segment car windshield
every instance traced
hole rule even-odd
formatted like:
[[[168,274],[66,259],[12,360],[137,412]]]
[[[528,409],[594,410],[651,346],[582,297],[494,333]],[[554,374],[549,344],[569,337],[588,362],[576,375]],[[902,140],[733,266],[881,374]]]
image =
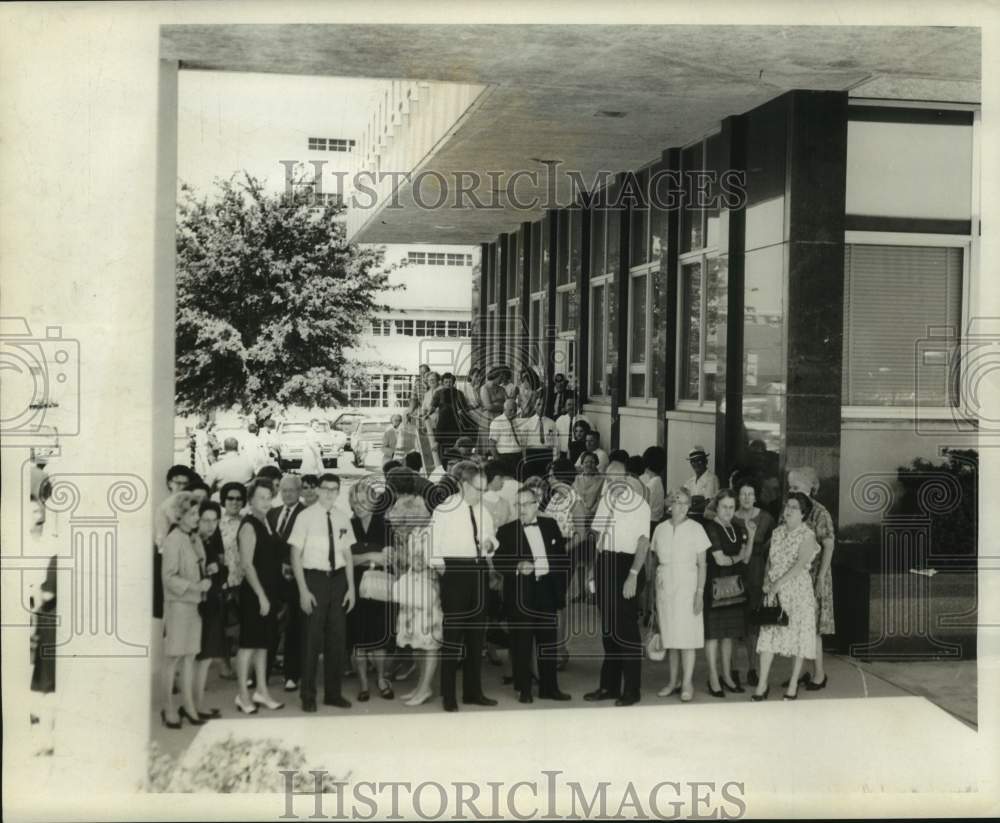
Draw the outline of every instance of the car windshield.
[[[389,421],[370,421],[362,424],[361,433],[364,434],[383,433],[389,425]]]
[[[311,427],[305,423],[290,423],[284,425],[282,428],[282,433],[287,433],[296,434],[303,433],[310,431]]]
[[[361,415],[345,415],[338,418],[335,425],[337,429],[345,433],[349,433],[353,431]]]

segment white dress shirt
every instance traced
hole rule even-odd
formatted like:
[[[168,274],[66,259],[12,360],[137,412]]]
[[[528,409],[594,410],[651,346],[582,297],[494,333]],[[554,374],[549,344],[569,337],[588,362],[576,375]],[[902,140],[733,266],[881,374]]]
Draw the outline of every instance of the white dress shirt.
[[[629,478],[617,476],[608,480],[602,493],[593,522],[592,527],[597,534],[597,546],[599,551],[612,551],[627,554],[635,554],[640,538],[649,536],[650,518],[650,508],[645,499],[642,484],[637,481],[629,482]]]
[[[536,414],[530,417],[522,418],[517,421],[519,425],[519,433],[522,443],[531,448],[558,447],[559,437],[554,421],[548,417],[540,417]]]
[[[502,413],[491,422],[489,432],[490,439],[496,442],[497,452],[501,454],[508,454],[519,453],[526,444],[520,429],[520,424],[516,417],[512,420]]]
[[[702,496],[710,499],[718,493],[719,489],[719,482],[717,477],[713,472],[706,470],[700,478],[693,474],[682,486],[692,496]]]
[[[484,504],[472,506],[464,501],[461,494],[454,494],[435,509],[431,523],[432,537],[431,564],[439,567],[443,566],[445,558],[466,559],[473,559],[477,558],[476,539],[478,535],[481,556],[485,559],[494,552],[497,544],[492,516]],[[476,527],[474,532],[470,512],[475,519]]]
[[[640,478],[644,485],[647,491],[647,502],[649,502],[651,510],[651,520],[655,522],[659,522],[663,520],[665,515],[665,491],[660,476],[647,471]]]
[[[522,525],[533,556],[534,572],[536,579],[548,574],[550,569],[547,557],[546,550],[540,528],[536,522],[529,525]]]
[[[346,513],[335,507],[328,511],[317,502],[300,512],[295,522],[288,542],[296,551],[302,551],[302,568],[323,571],[330,571],[329,555],[329,537],[328,518],[332,519],[336,560],[336,569],[344,568],[348,563],[350,552],[350,546],[354,541],[354,535],[350,520]]]

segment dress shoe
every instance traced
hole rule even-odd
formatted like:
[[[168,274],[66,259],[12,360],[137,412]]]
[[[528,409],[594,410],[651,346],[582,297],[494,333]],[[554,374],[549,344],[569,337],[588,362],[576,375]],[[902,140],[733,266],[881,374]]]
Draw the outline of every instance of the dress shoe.
[[[203,725],[206,721],[194,716],[190,715],[182,705],[178,710],[178,714],[180,718],[187,720],[190,725],[198,726]]]
[[[721,698],[726,698],[726,693],[723,687],[717,691],[713,689],[708,682],[707,687],[709,693],[712,697]]]
[[[213,708],[206,712],[198,711],[198,717],[203,720],[216,719],[221,717],[221,713],[217,708]]]
[[[257,692],[253,692],[252,699],[255,704],[261,705],[271,710],[277,710],[283,708],[284,704],[270,698],[266,698]]]
[[[317,712],[317,704],[315,700],[302,700],[302,708],[303,712],[312,713]]]
[[[528,704],[533,703],[533,695],[529,692],[525,691],[519,693],[518,702],[521,703]]]
[[[817,691],[826,688],[829,678],[826,674],[822,682],[813,681],[811,678],[804,684],[807,691]]]
[[[160,715],[162,723],[166,728],[173,729],[179,729],[182,727],[182,723],[180,719],[175,722],[166,720],[165,710],[161,710]]]
[[[357,696],[357,701],[362,703],[364,702],[368,702],[370,698],[370,694],[368,690],[361,690]]]
[[[615,706],[621,707],[634,705],[641,701],[638,694],[635,695],[623,696],[615,700]]]
[[[571,695],[560,690],[552,690],[554,691],[543,692],[539,694],[539,699],[553,700],[558,701],[568,701],[572,699]]]
[[[680,693],[681,691],[681,686],[670,687],[669,685],[664,687],[658,691],[658,697],[670,697]]]
[[[394,698],[394,692],[391,685],[387,679],[379,679],[377,686],[380,696],[384,699],[390,700]],[[381,685],[384,681],[386,685],[384,687]]]
[[[762,694],[755,693],[751,695],[751,700],[754,702],[758,702],[767,700],[769,693],[769,685]]]
[[[446,712],[458,712],[459,708],[456,702],[447,700],[443,700],[443,707]]]
[[[808,684],[811,680],[811,674],[807,672],[802,674],[798,680],[798,684],[801,685]],[[787,688],[790,683],[790,679],[789,679],[782,682],[782,687]]]
[[[498,705],[498,701],[481,695],[479,697],[471,699],[463,699],[463,704],[468,705],[476,705],[488,707]]]
[[[324,705],[347,709],[347,708],[351,708],[351,702],[341,696],[325,698],[324,701]]]
[[[786,700],[796,700],[798,696],[796,690],[796,693],[792,694],[787,693],[783,695],[783,699]]]
[[[693,698],[693,688],[686,688],[681,691],[680,700],[685,703],[690,702]]]
[[[248,705],[243,703],[239,695],[236,695],[234,702],[235,705],[240,712],[244,714],[251,715],[257,713],[256,704],[255,706],[252,700]]]
[[[585,694],[583,699],[586,701],[593,702],[607,700],[616,700],[621,696],[606,689],[600,688],[596,690]]]
[[[720,683],[723,688],[723,691],[728,691],[734,693],[744,693],[745,689],[739,684],[737,677],[733,677],[735,685],[731,687],[724,679],[720,678]]]

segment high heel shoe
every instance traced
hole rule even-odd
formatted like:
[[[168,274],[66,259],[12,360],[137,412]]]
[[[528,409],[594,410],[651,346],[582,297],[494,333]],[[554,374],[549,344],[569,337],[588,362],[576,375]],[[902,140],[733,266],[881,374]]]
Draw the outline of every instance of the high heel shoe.
[[[162,723],[166,728],[173,729],[180,729],[182,725],[181,721],[173,722],[167,720],[166,717],[165,710],[161,710],[160,715]]]
[[[405,706],[414,707],[422,705],[433,698],[433,692],[428,692],[422,696],[420,695],[416,695],[403,702]]]
[[[234,701],[235,705],[240,712],[247,715],[251,715],[256,714],[258,710],[252,701],[249,706],[243,703],[239,695],[236,695]]]
[[[284,708],[284,704],[269,698],[265,698],[258,692],[254,692],[252,699],[255,704],[261,705],[271,710],[276,710]]]
[[[811,679],[804,684],[807,691],[817,691],[826,688],[829,679],[829,675],[825,674],[822,682],[818,682]]]
[[[740,685],[738,677],[734,674],[733,678],[735,685],[731,686],[722,678],[720,678],[720,684],[724,691],[728,691],[734,693],[745,693],[745,689]]]
[[[192,717],[182,705],[178,710],[178,714],[180,718],[187,720],[190,725],[198,726],[203,725],[206,721],[196,717]]]
[[[709,681],[707,684],[707,688],[710,695],[717,698],[725,698],[726,694],[724,689],[720,689],[717,691],[712,688]]]
[[[755,693],[751,695],[751,700],[754,702],[758,702],[763,701],[768,699],[770,687],[769,689],[769,685],[762,694],[757,694]]]
[[[669,685],[659,690],[657,694],[659,698],[660,697],[670,697],[681,692],[681,686],[670,687]]]
[[[796,689],[796,693],[792,694],[785,693],[783,696],[783,700],[796,700],[798,696],[797,691]]]

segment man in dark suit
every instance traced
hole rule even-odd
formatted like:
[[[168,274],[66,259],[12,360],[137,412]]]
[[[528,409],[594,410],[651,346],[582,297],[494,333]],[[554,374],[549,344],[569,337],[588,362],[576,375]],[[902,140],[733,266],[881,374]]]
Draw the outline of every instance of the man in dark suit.
[[[557,679],[557,611],[564,603],[569,560],[565,550],[565,541],[555,519],[538,516],[539,501],[535,488],[524,486],[517,493],[518,518],[502,526],[497,532],[499,547],[493,559],[495,569],[504,576],[504,605],[511,637],[511,655],[515,688],[522,703],[533,703],[531,684],[532,674],[532,645],[536,647],[540,686],[539,699],[569,700],[571,696],[559,690]]]
[[[300,476],[286,473],[281,479],[279,489],[283,505],[271,509],[266,516],[271,529],[283,540],[282,558],[284,579],[281,593],[285,608],[282,628],[274,634],[273,644],[268,654],[268,673],[272,670],[280,637],[284,637],[284,664],[285,690],[291,692],[298,688],[301,666],[301,646],[302,618],[297,586],[291,571],[288,542],[295,521],[305,505],[300,499],[302,491],[302,481]]]

